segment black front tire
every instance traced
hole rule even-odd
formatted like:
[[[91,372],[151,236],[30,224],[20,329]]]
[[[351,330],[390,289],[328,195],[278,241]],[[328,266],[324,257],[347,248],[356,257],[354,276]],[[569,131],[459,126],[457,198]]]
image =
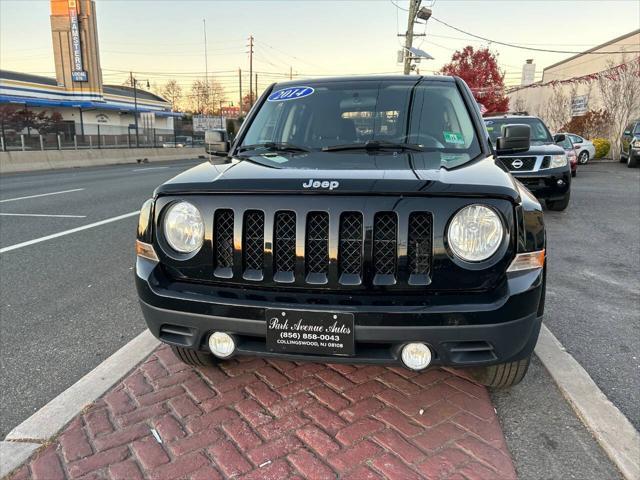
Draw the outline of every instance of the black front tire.
[[[569,203],[570,199],[570,193],[567,193],[564,197],[558,200],[547,200],[546,203],[547,209],[554,211],[562,211],[566,209]]]
[[[630,154],[627,159],[627,167],[630,168],[637,168],[638,166],[638,158],[636,157],[632,157]]]
[[[530,364],[531,355],[521,360],[494,365],[486,367],[475,367],[470,369],[471,376],[479,383],[485,386],[493,388],[508,388],[516,385],[522,381],[526,374]]]
[[[175,346],[171,346],[171,348],[176,357],[184,363],[192,366],[201,367],[206,367],[215,365],[218,361],[217,357],[211,354],[181,347]]]

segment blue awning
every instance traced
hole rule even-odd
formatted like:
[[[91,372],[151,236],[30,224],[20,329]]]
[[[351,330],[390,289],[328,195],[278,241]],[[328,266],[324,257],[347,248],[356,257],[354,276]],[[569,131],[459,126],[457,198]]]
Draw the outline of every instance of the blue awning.
[[[61,100],[54,100],[30,97],[26,97],[7,95],[0,95],[0,103],[15,104],[37,107],[54,107],[77,108],[87,109],[110,110],[125,112],[135,112],[135,105],[125,105],[115,104],[107,102]],[[138,105],[137,112],[142,113],[152,112],[159,117],[181,117],[183,113],[160,110],[155,110],[144,106]]]
[[[42,107],[60,107],[83,108],[90,108],[94,102],[86,101],[53,100],[37,98],[6,95],[0,95],[0,103],[6,103]]]

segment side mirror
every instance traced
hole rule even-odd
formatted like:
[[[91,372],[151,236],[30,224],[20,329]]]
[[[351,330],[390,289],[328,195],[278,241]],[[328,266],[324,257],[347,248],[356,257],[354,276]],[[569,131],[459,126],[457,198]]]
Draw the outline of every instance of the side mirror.
[[[566,139],[566,135],[562,134],[557,134],[555,135],[554,136],[554,142],[557,143],[561,143],[565,141]]]
[[[530,126],[523,124],[512,124],[508,125],[503,125],[501,131],[501,135],[496,142],[496,151],[498,155],[523,152],[529,150],[530,146]]]
[[[631,131],[630,130],[626,130],[625,132],[624,130],[624,135],[631,135]]]
[[[230,149],[230,141],[222,141],[220,142],[215,142],[207,144],[207,152],[215,156],[219,156],[226,157]]]

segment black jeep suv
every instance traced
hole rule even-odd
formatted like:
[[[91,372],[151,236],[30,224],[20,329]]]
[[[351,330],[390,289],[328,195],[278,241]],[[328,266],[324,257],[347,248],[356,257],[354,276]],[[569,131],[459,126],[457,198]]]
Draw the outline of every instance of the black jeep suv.
[[[552,136],[543,121],[538,117],[513,114],[506,114],[486,118],[485,123],[491,140],[494,144],[501,133],[501,129],[504,125],[515,124],[522,124],[530,126],[531,138],[531,148],[527,151],[514,154],[501,154],[497,157],[511,173],[521,182],[538,198],[544,200],[548,209],[560,211],[565,210],[570,201],[571,168],[564,150],[562,146],[555,143],[562,143],[565,139],[565,135]]]
[[[136,284],[148,329],[188,364],[204,365],[236,355],[274,357],[300,361],[399,364],[418,371],[434,364],[469,368],[478,381],[491,386],[510,386],[523,379],[538,336],[544,307],[546,239],[540,203],[497,162],[477,105],[464,81],[450,77],[396,76],[322,79],[271,85],[250,112],[232,146],[222,140],[216,147],[225,164],[203,163],[159,186],[141,210],[137,235]],[[529,150],[529,126],[506,126],[496,146],[501,154]]]

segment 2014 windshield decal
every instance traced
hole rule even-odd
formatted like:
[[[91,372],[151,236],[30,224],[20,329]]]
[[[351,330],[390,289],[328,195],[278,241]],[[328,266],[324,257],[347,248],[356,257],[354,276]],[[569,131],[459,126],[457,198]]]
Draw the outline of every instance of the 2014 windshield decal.
[[[267,100],[271,102],[294,100],[306,97],[314,93],[314,88],[307,86],[298,86],[296,87],[291,87],[279,90],[269,95]]]

